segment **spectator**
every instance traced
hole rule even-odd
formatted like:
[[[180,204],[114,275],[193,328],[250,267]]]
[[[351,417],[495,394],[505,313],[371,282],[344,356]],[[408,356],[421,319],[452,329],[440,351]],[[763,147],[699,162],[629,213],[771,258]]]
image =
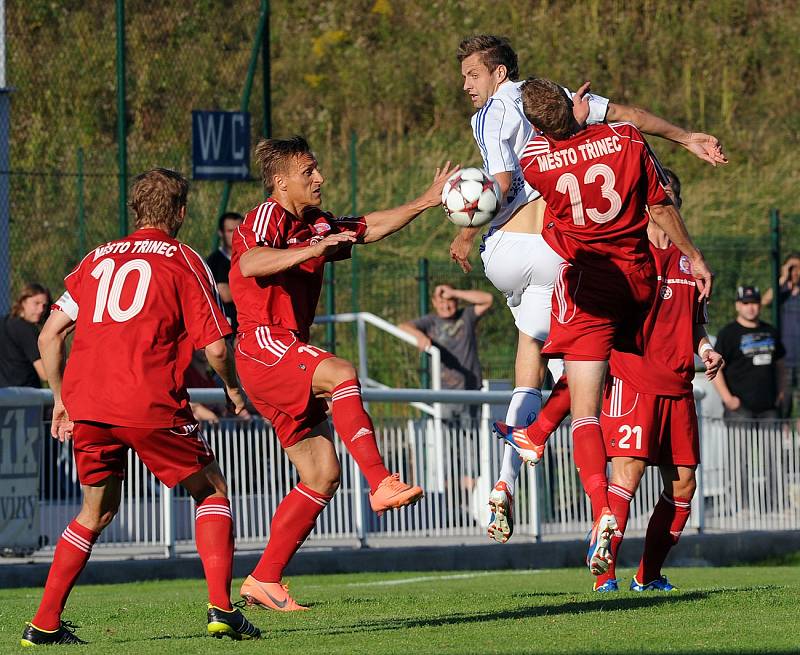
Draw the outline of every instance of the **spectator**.
[[[219,217],[218,226],[219,248],[207,257],[207,263],[213,275],[223,306],[223,310],[230,323],[235,335],[238,326],[236,309],[233,300],[229,285],[229,273],[231,265],[231,251],[233,234],[244,219],[242,215],[234,212],[228,212]]]
[[[482,378],[477,346],[476,327],[477,322],[492,306],[493,298],[490,293],[478,290],[464,290],[454,289],[448,285],[438,285],[435,289],[432,298],[434,312],[400,325],[399,327],[416,338],[418,348],[423,351],[432,344],[440,348],[442,360],[442,389],[481,389]],[[463,412],[463,406],[452,406],[449,411],[455,416]],[[468,303],[466,307],[458,308],[458,300]]]
[[[785,418],[791,416],[794,397],[800,385],[800,253],[792,253],[786,259],[783,265],[779,281],[778,303],[781,319],[781,340],[786,350],[784,365],[785,378],[783,387],[784,391],[783,401],[780,408],[781,416]],[[773,292],[771,288],[764,293],[761,305],[766,306],[773,301]]]
[[[46,375],[37,344],[40,326],[49,310],[51,299],[48,289],[37,283],[27,283],[12,307],[11,312],[0,320],[0,387],[41,387],[41,381],[46,381]]]
[[[726,365],[713,381],[724,405],[726,419],[778,419],[778,408],[783,396],[784,373],[783,368],[784,348],[774,327],[760,320],[761,297],[758,287],[740,286],[737,291],[736,305],[737,319],[723,327],[719,333],[715,348],[724,358]]]

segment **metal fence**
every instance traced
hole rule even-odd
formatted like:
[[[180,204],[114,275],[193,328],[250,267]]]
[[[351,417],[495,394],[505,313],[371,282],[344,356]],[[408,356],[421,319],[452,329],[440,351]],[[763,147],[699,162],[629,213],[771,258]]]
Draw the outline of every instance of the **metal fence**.
[[[340,441],[335,442],[342,464],[341,486],[309,540],[309,544],[378,545],[391,541],[478,537],[484,535],[488,518],[487,498],[500,466],[503,445],[491,436],[487,405],[482,418],[473,422],[446,423],[437,436],[431,419],[386,419],[376,423],[379,445],[390,470],[423,486],[427,495],[415,506],[378,517],[369,510],[368,489]],[[702,464],[698,472],[698,489],[687,529],[732,531],[797,529],[800,525],[800,439],[795,421],[764,421],[727,425],[721,419],[701,418]],[[297,482],[296,475],[267,422],[227,420],[204,428],[228,480],[238,546],[261,548],[269,538],[270,519],[280,501]],[[550,440],[543,463],[535,469],[524,469],[517,488],[515,538],[537,538],[583,535],[590,526],[590,504],[583,493],[573,463],[569,428],[565,423]],[[194,536],[194,502],[179,487],[171,491],[159,484],[132,453],[119,516],[100,538],[100,548],[136,548],[172,556],[177,546],[190,544]],[[80,494],[70,446],[46,440],[40,506],[42,545],[52,549],[67,522],[79,511]],[[661,488],[658,471],[650,467],[632,505],[628,530],[632,533],[643,531]]]

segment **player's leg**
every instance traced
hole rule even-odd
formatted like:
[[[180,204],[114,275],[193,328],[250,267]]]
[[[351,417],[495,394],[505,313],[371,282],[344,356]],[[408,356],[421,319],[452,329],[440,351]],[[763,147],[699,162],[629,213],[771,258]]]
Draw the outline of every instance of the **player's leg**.
[[[590,535],[590,544],[587,556],[587,564],[594,575],[599,575],[607,570],[611,562],[610,543],[617,526],[614,516],[609,507],[605,447],[599,421],[601,398],[607,367],[607,361],[579,361],[568,359],[565,363],[571,399],[573,458],[583,487],[591,502],[594,523]]]
[[[646,460],[632,457],[611,457],[611,476],[608,490],[609,506],[617,522],[617,529],[612,538],[610,547],[611,561],[608,571],[598,576],[594,584],[594,591],[614,591],[618,590],[615,567],[620,546],[623,540],[630,509],[630,504],[638,488],[646,469]]]
[[[506,426],[527,426],[536,418],[541,407],[541,387],[547,368],[547,362],[541,355],[542,342],[519,330],[518,345],[515,367],[515,385],[505,419]],[[489,496],[489,505],[491,513],[487,531],[490,538],[500,543],[506,543],[513,533],[513,499],[522,461],[515,448],[507,441],[504,447],[500,475]]]
[[[117,512],[120,503],[122,478],[110,475],[99,482],[82,486],[83,500],[80,512],[69,524],[58,541],[40,605],[36,614],[26,628],[21,641],[23,646],[50,644],[84,643],[75,636],[69,626],[62,623],[61,616],[70,593],[90,557],[93,546],[103,529],[110,524]]]
[[[674,588],[662,574],[661,569],[671,548],[677,543],[690,516],[692,499],[696,490],[696,466],[661,465],[660,469],[664,487],[662,494],[654,509],[648,524],[643,555],[637,572],[631,584],[631,589],[637,591],[670,591]]]
[[[247,620],[240,611],[232,606],[230,599],[234,545],[233,525],[226,481],[216,460],[180,482],[192,496],[196,503],[195,536],[197,549],[203,566],[209,594],[207,617],[209,634],[218,638],[225,636],[238,640],[260,638],[262,632]]]
[[[241,596],[250,604],[280,611],[292,611],[308,609],[295,602],[281,582],[284,570],[293,556],[314,528],[318,517],[328,504],[339,485],[341,470],[328,424],[326,420],[320,424],[305,437],[295,444],[285,447],[285,451],[298,472],[300,481],[279,504],[272,519],[269,542],[260,560],[241,588]]]
[[[360,385],[356,371],[351,363],[338,357],[330,357],[321,362],[314,371],[312,381],[312,390],[315,395],[331,394],[331,411],[335,429],[370,485],[370,504],[376,512],[381,513],[387,509],[397,508],[414,503],[423,496],[421,487],[404,484],[397,474],[392,475],[385,466],[378,448],[373,424],[363,405]]]

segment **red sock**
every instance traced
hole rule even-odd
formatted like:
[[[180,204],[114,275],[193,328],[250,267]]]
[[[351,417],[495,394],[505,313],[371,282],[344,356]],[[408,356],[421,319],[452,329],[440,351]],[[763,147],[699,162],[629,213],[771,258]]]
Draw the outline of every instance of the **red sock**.
[[[573,457],[585,492],[590,498],[594,520],[598,519],[603,508],[609,505],[607,490],[608,484],[606,472],[606,457],[604,441],[598,418],[591,416],[573,419],[572,424]]]
[[[356,462],[367,481],[373,493],[383,480],[390,475],[384,464],[376,442],[373,423],[364,409],[361,396],[361,390],[358,380],[353,379],[340,384],[332,390],[332,413],[335,430]]]
[[[648,524],[643,555],[636,577],[640,583],[646,584],[655,580],[660,577],[663,564],[671,548],[677,543],[690,515],[691,507],[691,498],[671,497],[663,492],[654,509]]]
[[[568,388],[566,375],[562,375],[554,387],[549,397],[543,406],[536,420],[527,430],[527,435],[536,445],[544,445],[549,437],[558,427],[570,412],[571,397]]]
[[[630,506],[633,495],[632,491],[624,487],[611,483],[608,488],[609,507],[616,518],[618,528],[611,541],[612,562],[607,573],[601,575],[597,577],[597,584],[601,585],[609,579],[616,578],[615,568],[619,548],[623,539],[629,514]]]
[[[251,575],[261,582],[280,582],[285,568],[292,557],[313,530],[317,518],[327,505],[332,496],[320,494],[302,483],[301,482],[286,496],[277,508],[271,523],[269,542],[261,558]]]
[[[31,622],[38,628],[49,631],[56,630],[60,624],[60,620],[67,598],[75,583],[90,557],[93,545],[100,535],[73,520],[64,531],[56,546],[54,556],[45,586],[44,593],[38,611]]]
[[[233,527],[230,503],[227,498],[209,497],[197,504],[195,529],[196,535],[196,545],[204,570],[207,583],[210,603],[224,610],[231,610],[230,594],[234,547]]]

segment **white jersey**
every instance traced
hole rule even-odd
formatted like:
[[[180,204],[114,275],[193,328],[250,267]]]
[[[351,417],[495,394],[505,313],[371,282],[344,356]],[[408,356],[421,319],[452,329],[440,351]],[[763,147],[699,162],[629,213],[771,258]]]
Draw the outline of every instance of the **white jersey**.
[[[491,175],[503,172],[512,172],[512,180],[501,207],[491,224],[491,228],[498,228],[508,221],[517,208],[538,198],[540,194],[526,182],[519,165],[519,160],[524,148],[535,133],[535,129],[524,115],[520,88],[524,82],[507,81],[501,85],[497,91],[471,119],[474,137],[482,156],[484,169]],[[605,120],[609,99],[589,93],[589,112],[588,123],[599,123]],[[570,97],[573,93],[566,89]]]

